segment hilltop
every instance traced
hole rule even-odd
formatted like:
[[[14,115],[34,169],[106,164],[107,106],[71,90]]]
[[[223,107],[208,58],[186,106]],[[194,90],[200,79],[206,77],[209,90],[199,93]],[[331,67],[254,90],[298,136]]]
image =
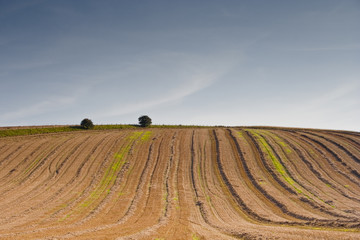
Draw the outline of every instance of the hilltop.
[[[98,128],[94,130],[83,130],[72,126],[24,127],[0,129],[0,145],[0,239],[213,239],[360,239],[360,133],[345,131],[267,127],[224,127],[160,126],[148,128],[141,128],[131,125],[118,125],[118,127]]]

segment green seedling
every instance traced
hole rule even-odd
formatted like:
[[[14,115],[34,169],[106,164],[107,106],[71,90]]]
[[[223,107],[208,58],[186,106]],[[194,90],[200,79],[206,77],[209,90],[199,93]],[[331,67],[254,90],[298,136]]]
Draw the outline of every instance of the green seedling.
[[[276,170],[285,180],[287,182],[299,193],[302,193],[302,191],[295,186],[295,182],[287,173],[285,169],[278,159],[276,157],[272,151],[270,147],[264,139],[258,134],[254,131],[251,131],[254,136],[258,139],[261,144],[261,148],[265,151],[271,160]]]
[[[192,235],[192,240],[200,240],[200,238],[195,234]]]
[[[102,197],[104,197],[109,194],[119,172],[125,164],[127,162],[125,158],[130,150],[134,142],[141,136],[143,132],[133,132],[127,139],[128,142],[125,145],[120,151],[114,154],[114,159],[112,163],[106,170],[104,175],[99,183],[86,199],[84,200],[70,213],[67,216],[64,220],[69,216],[75,212],[80,212],[85,209],[93,205],[96,201]]]
[[[141,138],[141,141],[144,142],[148,140],[149,140],[150,136],[151,138],[152,132],[150,131],[146,131]]]

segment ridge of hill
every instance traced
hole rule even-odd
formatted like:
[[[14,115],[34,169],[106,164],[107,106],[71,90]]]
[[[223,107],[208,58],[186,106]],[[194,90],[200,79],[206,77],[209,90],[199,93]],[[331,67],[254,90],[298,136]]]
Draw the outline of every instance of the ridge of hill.
[[[125,127],[90,130],[51,131],[50,128],[71,128],[70,126],[6,129],[0,131],[18,131],[15,137],[0,137],[0,239],[201,239],[360,239],[360,133],[347,131],[269,127],[204,127],[184,126],[141,128],[127,124]],[[49,134],[34,130],[47,129]]]

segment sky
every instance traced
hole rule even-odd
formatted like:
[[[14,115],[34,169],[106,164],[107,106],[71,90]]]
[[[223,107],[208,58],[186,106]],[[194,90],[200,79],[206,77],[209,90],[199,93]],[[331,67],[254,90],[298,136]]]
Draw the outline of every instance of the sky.
[[[182,124],[240,126],[275,126],[317,128],[360,131],[360,0],[354,0],[216,0],[150,0],[106,0],[102,1],[86,0],[0,0],[0,126],[79,124],[83,118],[89,118],[96,124],[137,124],[139,115],[148,115],[155,124]]]

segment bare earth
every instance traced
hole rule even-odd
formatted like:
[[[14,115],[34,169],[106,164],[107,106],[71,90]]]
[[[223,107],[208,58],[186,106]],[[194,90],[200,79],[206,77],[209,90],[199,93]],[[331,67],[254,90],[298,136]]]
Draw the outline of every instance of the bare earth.
[[[249,129],[243,128],[151,129],[87,131],[0,138],[0,239],[193,239],[360,239],[360,133],[298,129]]]

